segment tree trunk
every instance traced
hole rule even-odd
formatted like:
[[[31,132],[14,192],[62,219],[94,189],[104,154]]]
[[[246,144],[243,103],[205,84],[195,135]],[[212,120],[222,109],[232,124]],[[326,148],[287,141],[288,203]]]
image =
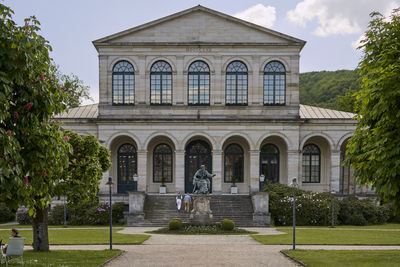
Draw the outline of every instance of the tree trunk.
[[[37,209],[36,212],[36,217],[31,221],[33,221],[32,225],[33,229],[33,249],[36,251],[48,251],[49,249],[48,228],[48,212],[47,208],[43,208],[45,209]]]

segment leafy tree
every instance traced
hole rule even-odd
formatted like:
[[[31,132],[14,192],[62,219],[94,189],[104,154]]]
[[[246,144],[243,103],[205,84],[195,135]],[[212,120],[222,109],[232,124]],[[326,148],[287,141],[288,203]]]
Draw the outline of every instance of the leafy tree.
[[[378,13],[371,13],[372,19],[360,47],[363,51],[363,57],[359,64],[361,80],[360,81],[362,89],[357,95],[356,102],[360,110],[358,117],[359,123],[353,137],[349,140],[347,161],[355,170],[355,174],[361,184],[372,184],[376,192],[382,200],[395,202],[396,207],[400,210],[400,89],[400,22],[399,9],[395,9],[389,19]]]
[[[70,144],[70,134],[73,140],[80,139],[72,133],[65,133],[58,122],[51,119],[54,115],[66,110],[71,102],[71,96],[65,89],[72,90],[76,88],[73,84],[67,88],[62,79],[58,79],[56,69],[52,63],[49,54],[51,47],[43,37],[37,34],[40,25],[34,16],[25,20],[25,25],[19,27],[12,19],[13,10],[0,3],[0,201],[5,203],[10,209],[17,209],[21,204],[29,208],[29,214],[33,216],[34,250],[48,250],[47,217],[47,208],[53,197],[65,194],[72,195],[69,199],[73,202],[78,200],[77,191],[83,199],[92,197],[99,189],[87,189],[91,186],[82,180],[84,176],[95,187],[101,178],[99,173],[109,167],[104,158],[106,154],[105,149],[95,142],[93,137],[85,137],[81,143],[85,148],[88,156],[76,155],[76,146]],[[76,174],[75,167],[84,173],[80,176]],[[75,172],[73,177],[68,172]],[[88,148],[88,142],[92,148]],[[89,179],[88,174],[93,175]]]

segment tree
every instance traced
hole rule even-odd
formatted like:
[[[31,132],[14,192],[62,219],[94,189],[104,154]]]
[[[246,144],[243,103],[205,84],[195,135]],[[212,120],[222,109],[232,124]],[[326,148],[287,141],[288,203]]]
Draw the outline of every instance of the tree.
[[[356,104],[359,111],[357,118],[359,122],[353,136],[349,141],[347,162],[355,169],[355,175],[362,185],[371,184],[382,201],[393,201],[399,211],[400,207],[400,79],[400,22],[399,9],[395,9],[389,19],[378,13],[372,13],[369,28],[365,34],[365,38],[361,43],[360,49],[363,49],[363,57],[359,64],[362,90],[357,93]]]
[[[47,219],[47,208],[53,197],[68,193],[72,202],[78,200],[75,190],[80,193],[82,199],[93,197],[98,189],[88,189],[88,184],[81,180],[83,176],[71,176],[67,173],[74,170],[75,163],[85,175],[89,173],[94,174],[90,181],[97,179],[93,186],[97,186],[100,178],[99,171],[109,167],[104,161],[106,151],[91,137],[86,137],[81,144],[86,146],[89,142],[93,150],[85,148],[89,158],[81,156],[74,160],[76,148],[70,144],[70,136],[76,136],[70,132],[65,133],[59,122],[52,120],[52,116],[66,110],[71,102],[71,95],[66,90],[75,90],[74,84],[70,84],[68,88],[57,76],[57,71],[49,56],[50,46],[46,40],[38,34],[40,24],[33,16],[25,20],[25,25],[19,27],[12,19],[13,10],[0,3],[0,201],[5,203],[9,207],[15,209],[22,205],[29,207],[29,213],[33,218],[34,250],[48,250]],[[81,158],[85,160],[85,164],[77,161]],[[81,190],[76,189],[80,186]]]

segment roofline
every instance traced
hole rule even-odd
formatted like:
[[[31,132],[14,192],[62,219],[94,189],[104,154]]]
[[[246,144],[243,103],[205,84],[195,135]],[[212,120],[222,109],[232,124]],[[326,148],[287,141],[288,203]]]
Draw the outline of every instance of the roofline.
[[[272,34],[281,38],[288,39],[292,40],[293,42],[298,44],[302,49],[306,43],[306,41],[284,34],[255,24],[232,16],[200,5],[187,9],[152,21],[114,34],[92,41],[93,45],[97,48],[96,45],[130,33],[138,31],[164,22],[184,15],[192,12],[197,10],[201,10],[224,18],[233,21],[237,22],[264,32]]]

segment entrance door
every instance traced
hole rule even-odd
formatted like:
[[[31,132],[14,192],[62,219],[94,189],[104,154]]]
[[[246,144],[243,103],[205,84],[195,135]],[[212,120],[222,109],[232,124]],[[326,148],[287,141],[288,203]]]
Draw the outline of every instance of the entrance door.
[[[200,140],[195,140],[188,144],[186,148],[185,163],[185,193],[192,193],[193,189],[193,177],[195,173],[200,167],[201,165],[205,165],[209,173],[212,173],[212,160],[211,151],[210,147],[207,142]],[[211,181],[210,192],[212,192],[212,179]]]
[[[260,182],[260,190],[262,190],[262,188],[265,184],[270,183],[275,183],[279,182],[279,151],[277,147],[275,145],[271,144],[267,144],[262,147],[260,154],[260,176],[261,174],[265,176],[265,180],[264,182]]]
[[[137,182],[134,181],[133,177],[136,172],[137,174],[137,155],[136,150],[134,146],[130,144],[122,144],[118,150],[118,182],[117,189],[119,194],[126,194],[130,191],[137,191]]]

